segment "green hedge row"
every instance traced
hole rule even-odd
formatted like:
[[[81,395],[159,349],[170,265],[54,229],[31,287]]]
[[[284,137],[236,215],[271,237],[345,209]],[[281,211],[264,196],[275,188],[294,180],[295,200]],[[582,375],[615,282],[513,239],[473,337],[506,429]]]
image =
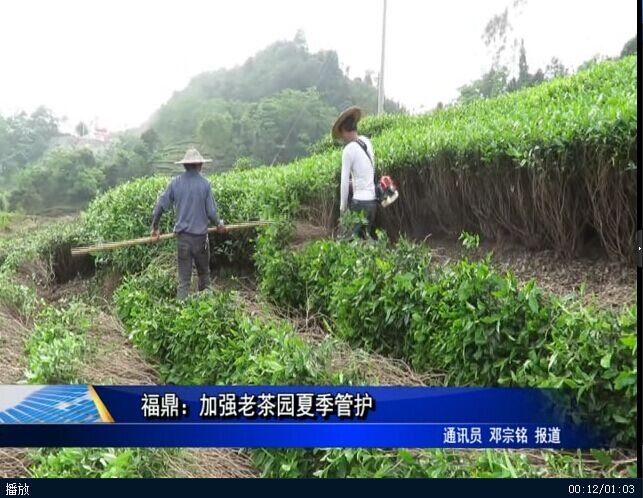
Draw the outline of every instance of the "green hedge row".
[[[25,344],[26,363],[25,380],[30,384],[85,383],[93,381],[83,377],[82,368],[95,352],[94,343],[88,336],[97,310],[81,302],[76,301],[57,307],[46,304],[36,293],[32,287],[17,283],[13,272],[7,271],[0,273],[0,306],[7,306],[19,316],[32,323],[32,331]],[[41,478],[138,477],[157,477],[159,473],[167,470],[167,456],[178,451],[171,449],[126,448],[40,448],[29,452],[28,476]]]
[[[315,349],[298,337],[288,322],[254,317],[243,308],[234,292],[212,292],[207,295],[193,295],[185,302],[174,300],[176,284],[175,270],[170,267],[152,265],[139,275],[126,277],[114,294],[114,302],[119,316],[128,329],[130,338],[136,346],[160,363],[160,373],[164,383],[181,384],[289,384],[340,383],[340,378],[330,374],[327,368],[329,344]],[[351,382],[351,378],[342,373],[341,382]]]
[[[266,236],[257,255],[261,291],[270,300],[281,307],[320,313],[331,319],[333,332],[358,346],[406,359],[418,370],[443,372],[448,385],[568,387],[577,394],[580,412],[590,421],[608,430],[619,444],[629,447],[636,440],[637,319],[635,303],[618,312],[591,305],[584,305],[574,298],[562,298],[542,292],[533,282],[521,285],[512,274],[501,275],[491,269],[488,261],[471,262],[466,259],[448,266],[432,265],[429,251],[425,247],[402,241],[392,248],[383,240],[374,244],[327,241],[314,242],[295,252],[277,248]]]
[[[32,332],[29,337],[26,346],[28,365],[25,375],[30,384],[62,384],[82,382],[80,371],[84,362],[93,349],[93,343],[89,338],[87,333],[91,328],[94,317],[91,309],[80,302],[73,302],[62,308],[50,306],[44,306],[35,318]]]
[[[145,353],[160,363],[163,383],[215,384],[359,384],[363,382],[355,372],[331,367],[334,350],[334,340],[330,338],[316,346],[302,340],[289,322],[251,315],[239,301],[234,292],[200,293],[179,304],[174,299],[174,270],[152,265],[139,275],[127,277],[114,294],[116,309],[134,343]],[[267,477],[506,477],[556,475],[603,474],[606,470],[589,470],[577,457],[547,452],[538,453],[543,463],[535,465],[526,454],[503,451],[465,452],[442,450],[423,450],[419,451],[360,449],[252,449],[251,454],[256,467]]]
[[[48,285],[53,278],[59,256],[64,253],[68,262],[70,258],[69,250],[71,246],[78,245],[86,241],[82,224],[64,221],[53,223],[45,227],[40,227],[28,233],[17,233],[7,237],[0,239],[0,303],[6,307],[17,316],[24,320],[33,319],[44,306],[44,301],[38,295],[35,287]]]
[[[167,473],[167,457],[178,451],[173,449],[133,448],[42,448],[31,454],[31,465],[29,469],[30,476],[36,478],[156,478]]]
[[[571,171],[582,171],[594,160],[617,171],[636,170],[631,158],[637,135],[637,68],[635,56],[615,62],[605,62],[569,78],[563,78],[501,97],[450,108],[420,116],[397,116],[376,118],[368,126],[379,133],[374,139],[379,170],[396,173],[401,181],[404,171],[418,171],[427,181],[439,186],[445,181],[449,199],[425,199],[426,191],[414,192],[412,184],[417,182],[409,180],[397,209],[407,210],[435,200],[439,218],[446,219],[450,210],[471,212],[458,205],[450,209],[448,205],[463,196],[464,183],[455,179],[432,177],[427,171],[452,171],[468,174],[489,172],[500,176],[522,170],[535,174],[539,170],[556,169],[558,175]],[[210,177],[223,219],[230,222],[262,217],[300,216],[304,207],[316,207],[325,198],[331,210],[335,208],[340,165],[340,151],[321,147],[322,152],[286,165],[231,172]],[[152,177],[129,182],[98,197],[87,209],[84,221],[93,241],[110,241],[145,236],[149,231],[151,212],[157,197],[170,181],[165,177]],[[618,241],[616,252],[629,233],[629,226],[622,227],[622,211],[627,209],[628,202],[618,203],[619,217],[610,216],[610,206],[584,206],[589,200],[583,197],[581,215],[600,232],[602,226],[610,226],[610,235],[604,244],[609,246],[613,237]],[[108,260],[124,268],[143,268],[157,253],[169,246],[165,243],[154,250],[135,248],[101,255],[100,260]],[[525,213],[514,212],[513,219],[522,220],[518,227],[536,237],[535,227],[522,227],[521,223],[528,224],[528,213],[540,211],[535,202],[556,202],[555,194],[546,189],[531,200],[529,192],[509,201],[512,210],[525,209]],[[598,175],[599,184],[587,188],[607,193],[612,183],[602,184]],[[162,230],[172,230],[172,215],[165,215]],[[489,204],[491,211],[496,203],[493,198],[480,201]],[[563,180],[555,175],[551,181],[557,187]],[[514,192],[511,185],[502,185],[503,191]],[[545,234],[555,244],[557,234]],[[570,217],[580,207],[569,207]],[[563,219],[563,225],[578,221]],[[509,184],[515,178],[507,176]]]

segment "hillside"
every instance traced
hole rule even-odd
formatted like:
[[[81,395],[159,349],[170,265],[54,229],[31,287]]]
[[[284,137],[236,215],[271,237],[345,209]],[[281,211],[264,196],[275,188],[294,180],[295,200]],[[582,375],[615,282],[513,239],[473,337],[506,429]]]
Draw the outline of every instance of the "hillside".
[[[632,56],[508,95],[419,116],[386,116],[365,121],[363,129],[374,137],[378,170],[391,174],[400,185],[401,199],[381,215],[386,234],[371,244],[335,238],[340,150],[321,141],[316,154],[281,165],[211,175],[222,218],[228,223],[260,217],[279,221],[265,230],[210,236],[211,266],[216,278],[212,291],[176,301],[175,245],[164,242],[72,259],[70,246],[140,237],[148,233],[151,208],[169,179],[162,175],[134,180],[110,190],[93,201],[81,218],[29,231],[10,230],[0,241],[0,316],[2,349],[18,366],[3,372],[6,383],[103,383],[234,384],[566,387],[576,401],[568,412],[610,438],[611,448],[582,451],[527,449],[296,449],[254,448],[205,453],[189,449],[95,449],[7,450],[0,454],[0,474],[10,467],[39,476],[108,477],[160,476],[377,477],[622,477],[635,475],[637,406],[637,312],[630,246],[635,234],[637,146],[637,60]],[[602,281],[592,273],[625,275],[615,302],[591,294]],[[496,255],[480,253],[488,240],[520,250],[522,258],[499,261]],[[446,255],[429,234],[463,235],[459,250]],[[580,269],[567,280],[556,280],[562,268]],[[162,231],[172,230],[172,216],[163,217]],[[580,253],[593,252],[592,265]]]
[[[367,114],[374,114],[377,106],[377,89],[370,76],[350,79],[340,67],[337,55],[334,51],[310,52],[302,35],[291,41],[282,41],[271,44],[241,65],[228,70],[223,69],[196,75],[185,89],[177,92],[152,116],[144,128],[153,128],[158,135],[163,146],[155,161],[162,166],[175,159],[176,144],[194,143],[211,156],[217,169],[229,169],[239,157],[248,157],[257,164],[288,161],[306,154],[307,147],[326,134],[332,121],[343,108],[353,104],[362,106]],[[398,103],[386,99],[385,110],[394,113],[404,110]]]
[[[620,61],[597,64],[587,71],[494,99],[483,100],[419,116],[389,116],[364,122],[364,130],[373,131],[378,171],[392,175],[402,191],[401,199],[387,212],[382,222],[392,238],[404,234],[419,239],[430,233],[459,234],[463,229],[491,239],[510,239],[530,248],[551,248],[568,256],[593,248],[614,258],[632,260],[636,213],[637,106],[636,57],[628,57]],[[210,177],[225,220],[231,221],[249,219],[272,213],[322,220],[330,227],[336,223],[340,150],[328,146],[319,153],[281,166],[215,175]],[[87,210],[87,222],[97,239],[133,238],[146,233],[150,208],[167,181],[164,177],[153,177],[127,183],[98,198]]]

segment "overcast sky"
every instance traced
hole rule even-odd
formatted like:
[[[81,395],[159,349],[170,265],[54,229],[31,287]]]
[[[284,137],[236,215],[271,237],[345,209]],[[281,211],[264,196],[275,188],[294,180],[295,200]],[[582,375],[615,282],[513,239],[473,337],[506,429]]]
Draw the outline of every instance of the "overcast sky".
[[[73,123],[98,117],[99,123],[113,130],[139,125],[177,90],[183,89],[194,75],[204,71],[236,65],[277,39],[292,39],[298,29],[304,30],[310,50],[335,49],[342,65],[350,67],[350,76],[362,76],[367,69],[379,69],[382,0],[236,0],[232,1],[208,0],[3,0],[0,4],[0,46],[2,50],[0,84],[0,112],[4,115],[43,104]],[[479,76],[489,65],[490,57],[480,37],[489,18],[511,4],[513,0],[388,0],[385,88],[387,96],[400,101],[414,112],[432,108],[438,101],[448,102],[457,95],[457,88]],[[637,5],[632,0],[528,0],[520,15],[513,20],[515,35],[524,38],[530,70],[542,67],[555,55],[567,66],[575,67],[595,54],[616,55],[637,29]]]

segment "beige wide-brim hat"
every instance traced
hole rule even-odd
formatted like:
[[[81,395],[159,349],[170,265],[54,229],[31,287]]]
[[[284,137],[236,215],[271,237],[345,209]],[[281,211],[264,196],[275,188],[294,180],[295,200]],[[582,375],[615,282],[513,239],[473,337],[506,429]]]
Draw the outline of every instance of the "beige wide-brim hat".
[[[331,134],[333,139],[337,140],[341,138],[340,127],[347,118],[352,116],[355,120],[356,123],[361,119],[362,115],[362,110],[357,106],[351,106],[342,112],[335,122],[332,128]]]
[[[212,160],[203,158],[202,156],[196,148],[189,148],[186,152],[182,160],[175,162],[175,164],[199,164],[212,162]]]

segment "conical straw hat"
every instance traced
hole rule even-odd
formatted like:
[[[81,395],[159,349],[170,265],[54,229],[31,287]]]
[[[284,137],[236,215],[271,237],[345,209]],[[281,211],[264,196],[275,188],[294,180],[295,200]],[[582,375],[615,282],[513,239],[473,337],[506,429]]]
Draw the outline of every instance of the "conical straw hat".
[[[351,116],[358,122],[361,118],[362,114],[362,110],[357,106],[351,106],[342,112],[335,122],[332,128],[331,134],[333,139],[337,140],[341,137],[340,132],[340,127],[347,118]]]
[[[196,148],[189,148],[186,152],[182,160],[176,162],[175,164],[198,164],[212,162],[212,160],[203,158],[202,156]]]

